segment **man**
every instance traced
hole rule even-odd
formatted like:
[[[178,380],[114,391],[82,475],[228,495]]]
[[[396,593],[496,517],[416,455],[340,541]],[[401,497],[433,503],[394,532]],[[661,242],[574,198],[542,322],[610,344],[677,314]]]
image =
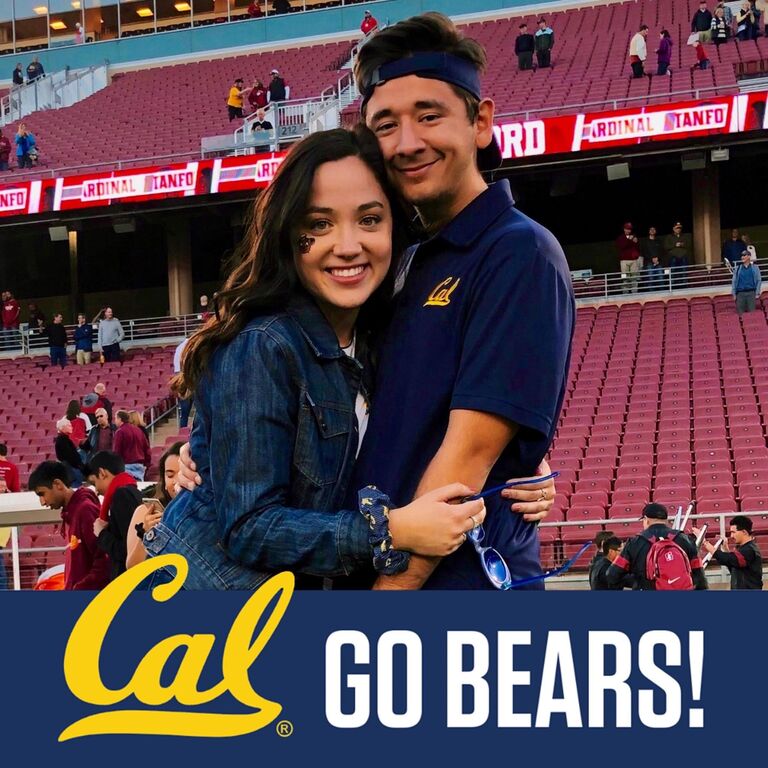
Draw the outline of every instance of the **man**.
[[[663,243],[668,264],[675,256],[685,258],[690,265],[693,259],[691,240],[689,235],[683,234],[683,224],[678,220],[673,226],[672,233],[666,236]]]
[[[370,33],[377,28],[378,24],[377,20],[373,17],[370,11],[366,10],[364,13],[364,18],[361,24],[361,30],[366,37]]]
[[[707,8],[707,4],[706,0],[700,0],[699,7],[692,18],[691,27],[691,32],[706,33],[710,33],[712,22],[712,14]]]
[[[104,383],[99,382],[94,387],[94,393],[98,396],[97,407],[103,407],[106,411],[110,422],[112,422],[113,405],[106,395],[106,387]]]
[[[148,439],[141,429],[129,423],[129,415],[127,411],[118,410],[115,416],[116,429],[113,440],[113,452],[119,456],[125,465],[125,471],[139,481],[143,481],[146,471],[151,465],[151,452]]]
[[[106,552],[111,561],[111,577],[114,579],[126,570],[127,544],[127,533],[134,512],[143,499],[136,485],[136,480],[126,471],[122,459],[113,452],[100,452],[93,456],[88,466],[88,479],[103,498],[98,516],[93,523],[93,532],[101,549]]]
[[[273,103],[285,101],[290,98],[290,87],[280,75],[277,69],[271,70],[271,79],[268,88],[268,102]]]
[[[19,123],[15,137],[17,164],[20,169],[28,168],[32,168],[32,164],[31,151],[36,147],[36,141],[32,132],[27,129],[25,123]]]
[[[63,370],[67,363],[67,353],[66,349],[68,341],[66,329],[63,324],[63,317],[61,313],[56,313],[53,318],[53,322],[46,330],[49,342],[51,365],[60,365]]]
[[[644,266],[643,275],[644,289],[648,291],[656,291],[665,289],[667,286],[664,279],[664,269],[661,264],[657,255],[653,255],[649,263]]]
[[[721,549],[716,551],[714,546],[709,542],[705,540],[703,545],[707,552],[712,553],[715,561],[729,569],[731,576],[731,590],[762,590],[762,557],[755,539],[752,535],[753,522],[750,518],[739,514],[730,521],[729,533],[736,546],[735,550],[731,552],[728,546],[727,542],[723,542]]]
[[[38,57],[34,57],[31,63],[27,67],[27,82],[30,83],[40,78],[45,76],[44,68],[39,61]]]
[[[737,266],[733,273],[732,282],[732,294],[735,300],[738,315],[755,310],[756,300],[760,295],[761,289],[761,273],[757,264],[752,263],[749,251],[743,250],[741,256],[741,264]]]
[[[546,20],[542,18],[538,22],[538,28],[535,34],[534,42],[537,59],[538,67],[543,68],[550,67],[551,61],[551,52],[555,43],[555,38],[553,30],[547,26]]]
[[[0,171],[4,171],[9,169],[11,146],[9,139],[4,134],[0,128]]]
[[[96,424],[89,432],[84,447],[87,452],[89,458],[101,451],[113,451],[114,434],[117,428],[114,424],[110,423],[106,409],[100,406],[95,412]]]
[[[274,14],[281,14],[290,13],[292,9],[291,10],[290,0],[274,0],[272,8]]]
[[[735,228],[731,232],[730,239],[723,242],[721,253],[722,259],[729,262],[735,268],[740,262],[742,253],[744,249],[739,230]]]
[[[658,236],[656,227],[652,226],[648,228],[648,236],[640,241],[640,248],[642,265],[649,264],[654,256],[658,257],[660,262],[663,262],[664,252],[662,241]]]
[[[93,328],[91,324],[87,323],[86,316],[80,312],[77,318],[78,324],[74,331],[73,338],[75,343],[76,359],[78,365],[86,365],[90,364],[93,344]]]
[[[250,89],[243,87],[243,79],[238,77],[234,81],[233,85],[230,87],[227,100],[228,113],[230,122],[236,118],[243,119],[243,99]]]
[[[124,338],[124,332],[119,319],[115,318],[111,307],[106,307],[103,311],[103,319],[99,322],[98,331],[98,342],[101,348],[105,362],[120,362],[120,343]]]
[[[647,25],[643,24],[640,27],[638,32],[631,38],[629,53],[629,57],[633,78],[642,78],[644,75],[644,63],[647,57],[647,47],[646,40],[649,29]]]
[[[610,538],[615,537],[613,531],[598,531],[593,541],[596,550],[589,567],[589,577],[591,582],[593,570],[596,566],[605,556],[603,552],[603,543]]]
[[[533,66],[534,39],[533,35],[529,34],[527,24],[523,23],[519,25],[519,33],[515,42],[515,53],[518,58],[518,67],[520,71],[531,70]]]
[[[623,232],[615,241],[618,254],[620,269],[625,287],[621,288],[623,293],[637,293],[640,267],[640,249],[637,238],[633,231],[633,226],[631,222],[625,222],[623,226]]]
[[[30,334],[37,333],[42,333],[45,327],[46,321],[46,315],[40,310],[35,302],[28,302],[28,308],[29,320],[28,322]]]
[[[7,290],[2,292],[2,323],[3,337],[6,348],[13,347],[18,340],[20,320],[20,306],[13,296],[12,292]]]
[[[657,503],[650,503],[642,510],[643,533],[633,537],[626,543],[621,553],[611,564],[606,572],[607,583],[614,588],[619,585],[627,574],[634,575],[638,589],[646,591],[655,591],[661,587],[655,578],[649,578],[648,569],[648,555],[655,541],[666,540],[668,546],[672,544],[678,547],[669,551],[669,561],[683,567],[668,580],[667,589],[678,588],[672,582],[678,581],[680,586],[687,583],[687,588],[699,590],[707,589],[706,578],[694,543],[690,537],[683,532],[671,529],[667,525],[668,513],[666,507]]]
[[[214,314],[210,310],[209,297],[206,295],[201,295],[199,299],[199,305],[197,311],[199,318],[205,321]]]
[[[551,234],[515,209],[507,180],[488,186],[480,170],[497,168],[502,158],[493,136],[493,102],[480,96],[480,75],[485,65],[485,53],[478,43],[462,38],[451,21],[440,13],[426,13],[379,31],[359,52],[355,73],[363,97],[362,110],[365,121],[379,139],[388,173],[403,198],[417,210],[428,238],[412,251],[397,280],[399,292],[394,314],[381,345],[375,403],[351,483],[349,504],[359,488],[373,483],[398,504],[453,481],[478,489],[516,477],[535,475],[552,439],[565,389],[575,311],[569,270],[561,249]],[[534,521],[544,516],[552,499],[553,485],[543,484],[487,497],[484,546],[494,546],[507,561],[512,579],[541,576],[538,535]],[[411,556],[407,572],[378,579],[377,588],[493,589],[473,548],[467,544],[442,561]],[[178,478],[185,488],[195,488],[186,472]],[[517,499],[511,513],[506,499]]]
[[[273,131],[273,126],[271,122],[266,119],[265,111],[262,109],[258,109],[256,113],[256,118],[251,124],[252,138],[254,142],[258,143],[269,144],[271,137],[267,136],[268,137],[260,137],[261,133]],[[258,141],[261,138],[261,142]]]
[[[634,585],[634,577],[630,574],[626,574],[622,580],[616,584],[609,584],[606,575],[609,568],[619,555],[622,545],[622,540],[615,536],[610,536],[602,541],[601,547],[603,556],[595,562],[594,567],[590,569],[589,581],[591,590],[596,591],[619,590],[626,588],[632,588]]]
[[[29,478],[29,488],[39,497],[41,506],[61,510],[62,524],[62,533],[67,543],[65,554],[65,590],[100,590],[109,583],[110,565],[107,555],[97,544],[93,523],[98,519],[100,509],[98,499],[91,489],[83,486],[75,490],[71,486],[70,472],[62,462],[46,461],[38,465]]]
[[[12,82],[14,86],[19,86],[24,84],[24,77],[23,72],[22,65],[19,61],[13,71],[12,76]]]
[[[20,484],[18,468],[15,464],[8,459],[8,451],[7,447],[4,443],[0,443],[0,486],[4,487],[3,492],[12,493],[16,493],[20,492]]]
[[[183,428],[187,427],[192,404],[192,398],[179,398],[178,402],[179,414],[179,428]],[[175,376],[181,372],[181,366],[184,350],[189,340],[187,337],[178,345],[174,353],[173,368]]]

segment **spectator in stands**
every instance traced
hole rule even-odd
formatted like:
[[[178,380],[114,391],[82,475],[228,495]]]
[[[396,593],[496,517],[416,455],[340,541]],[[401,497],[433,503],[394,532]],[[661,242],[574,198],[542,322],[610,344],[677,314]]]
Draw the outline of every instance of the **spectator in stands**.
[[[648,232],[648,236],[640,241],[640,251],[643,265],[650,263],[654,255],[658,257],[663,264],[665,254],[661,240],[658,237],[656,226],[650,226]]]
[[[146,425],[142,414],[136,410],[128,410],[129,423],[139,429],[149,440],[149,431]]]
[[[701,41],[701,33],[710,33],[713,16],[707,7],[707,0],[700,0],[698,9],[692,18],[691,27],[691,32],[699,32]]]
[[[110,564],[106,553],[98,546],[94,532],[94,523],[98,519],[100,507],[98,498],[91,488],[83,487],[75,488],[72,484],[71,475],[67,466],[63,462],[44,461],[35,468],[29,479],[29,489],[39,497],[41,506],[61,510],[62,524],[61,532],[67,544],[65,555],[64,590],[100,590],[109,583]]]
[[[673,250],[668,266],[672,269],[671,279],[673,288],[678,289],[687,287],[688,279],[687,273],[689,265],[689,261],[687,253],[683,248]]]
[[[271,79],[268,88],[268,101],[271,103],[286,101],[290,98],[290,87],[280,75],[277,69],[271,70]]]
[[[199,305],[198,303],[197,313],[203,321],[207,320],[212,314],[210,306],[209,297],[206,295],[201,295],[199,299]]]
[[[72,426],[72,430],[70,434],[70,438],[77,449],[80,449],[82,444],[85,440],[91,428],[91,424],[90,420],[86,414],[82,413],[79,401],[74,399],[69,402],[64,416],[69,420]],[[81,452],[81,459],[86,457]]]
[[[113,439],[113,452],[117,454],[125,464],[125,471],[141,482],[144,478],[146,471],[151,466],[151,454],[149,442],[143,431],[138,427],[130,423],[128,411],[118,410],[115,415],[115,423],[117,427]]]
[[[55,454],[57,459],[67,465],[70,471],[72,480],[72,487],[78,488],[82,483],[85,468],[80,455],[73,443],[70,437],[72,430],[72,425],[68,418],[62,418],[56,422],[57,435],[54,441]]]
[[[116,453],[104,451],[96,454],[89,463],[87,470],[89,480],[103,498],[99,515],[92,526],[100,548],[107,553],[112,563],[111,574],[113,579],[125,571],[127,551],[127,536],[131,518],[136,507],[141,504],[141,496],[134,477],[127,472],[122,459]]]
[[[45,76],[44,68],[39,61],[38,57],[34,57],[31,63],[27,67],[26,71],[27,77],[27,82],[30,83]]]
[[[75,25],[74,38],[74,45],[82,45],[85,41],[85,35],[82,26],[78,21]]]
[[[3,492],[20,493],[20,484],[19,473],[17,465],[8,458],[8,449],[5,443],[0,443],[0,483],[4,488]]]
[[[113,451],[114,434],[116,430],[116,426],[110,422],[106,409],[100,406],[95,412],[96,420],[96,425],[89,431],[85,449],[87,453],[88,462],[92,456],[101,451]]]
[[[697,60],[691,67],[692,71],[697,69],[702,70],[708,69],[710,65],[710,61],[706,50],[704,46],[700,41],[696,41],[693,45],[696,55]]]
[[[716,9],[711,24],[711,32],[712,40],[716,46],[720,45],[728,41],[729,33],[729,25],[725,17],[724,5],[720,4]]]
[[[94,393],[98,396],[97,407],[103,407],[107,412],[110,423],[112,420],[112,415],[113,407],[111,402],[106,395],[106,387],[104,383],[99,382],[94,387]]]
[[[101,348],[105,362],[120,362],[120,343],[124,338],[124,331],[119,319],[115,318],[111,307],[107,307],[103,309],[103,317],[99,323],[98,330],[98,342]]]
[[[364,17],[360,27],[363,34],[367,36],[375,30],[378,26],[378,22],[375,17],[373,17],[370,11],[366,10],[364,13]]]
[[[188,426],[189,416],[191,411],[192,403],[191,398],[178,398],[179,418],[179,428],[185,428]],[[187,337],[177,346],[174,353],[173,368],[175,376],[182,372],[182,364],[183,354],[189,340]]]
[[[87,322],[86,315],[79,313],[77,319],[78,324],[74,331],[73,338],[75,345],[77,365],[83,365],[90,364],[93,345],[93,328],[91,324]]]
[[[520,71],[531,70],[533,67],[533,54],[535,46],[534,37],[528,31],[528,27],[526,23],[519,24],[519,33],[515,42],[515,53],[518,59],[518,67]]]
[[[30,333],[42,332],[44,330],[47,318],[44,313],[40,310],[35,302],[28,302],[28,322]]]
[[[707,590],[707,583],[699,556],[692,538],[680,531],[675,531],[667,526],[668,513],[666,507],[657,503],[652,503],[645,506],[642,513],[643,533],[629,539],[620,554],[609,566],[606,573],[607,583],[614,588],[621,584],[627,574],[634,575],[638,589],[646,591],[655,591],[657,587],[655,581],[648,578],[647,567],[647,557],[652,543],[651,539],[660,539],[670,537],[682,550],[689,563],[694,590]]]
[[[755,263],[757,259],[756,247],[752,243],[750,237],[747,233],[743,233],[741,237],[742,242],[744,247],[750,254],[750,259],[752,263]]]
[[[289,0],[273,0],[272,10],[274,14],[283,14],[290,13],[292,9]]]
[[[176,478],[179,467],[179,455],[183,442],[175,442],[161,457],[159,463],[159,478],[155,488],[153,497],[158,503],[143,503],[135,509],[128,531],[126,568],[130,568],[145,560],[147,555],[143,542],[143,536],[160,522],[164,510],[177,494]]]
[[[248,6],[247,11],[248,15],[252,18],[259,18],[265,14],[262,10],[260,2],[257,0],[252,0]]]
[[[591,581],[593,571],[597,563],[599,563],[605,556],[602,548],[603,542],[615,535],[612,531],[598,531],[595,536],[593,543],[596,549],[590,564],[589,576]]]
[[[707,552],[712,554],[715,561],[721,565],[727,567],[731,575],[731,590],[762,590],[762,557],[755,539],[752,535],[753,521],[745,515],[737,515],[731,521],[729,526],[730,538],[734,540],[735,548],[732,553],[726,540],[718,551],[713,545],[705,540],[703,545]],[[694,534],[698,536],[699,531],[694,527]]]
[[[749,251],[743,250],[740,263],[734,270],[732,281],[732,294],[735,300],[738,315],[753,311],[756,306],[756,299],[760,296],[761,288],[761,273],[759,267],[751,262]]]
[[[616,239],[616,246],[618,253],[621,273],[626,282],[626,292],[636,293],[638,289],[638,282],[640,267],[640,248],[638,244],[638,239],[633,232],[633,227],[631,222],[625,222],[623,228],[623,233]]]
[[[722,1],[717,4],[715,11],[722,10],[723,14],[727,27],[727,36],[730,37],[732,33],[733,17],[733,13],[729,5]]]
[[[273,130],[273,126],[271,122],[267,120],[264,109],[258,109],[256,115],[256,119],[251,124],[251,129],[253,133],[264,132],[268,132]]]
[[[603,556],[595,562],[595,566],[590,569],[589,579],[590,589],[594,591],[621,590],[625,588],[633,588],[635,582],[633,574],[626,574],[617,584],[609,584],[606,574],[609,568],[619,555],[622,547],[622,540],[614,535],[610,535],[603,540],[601,544]]]
[[[230,122],[236,118],[243,119],[243,99],[250,89],[243,89],[243,78],[236,78],[233,84],[230,88],[227,100],[228,113]]]
[[[260,79],[256,79],[253,84],[248,94],[248,100],[253,112],[264,108],[268,105],[268,95],[267,90]]]
[[[61,313],[56,313],[53,318],[53,322],[46,330],[49,342],[51,365],[60,365],[62,369],[67,365],[67,347],[68,341],[66,329],[63,323],[63,317]]]
[[[534,37],[534,41],[538,67],[543,68],[548,68],[551,64],[551,53],[555,43],[555,38],[553,30],[547,24],[546,20],[542,18],[538,20],[538,28]]]
[[[667,263],[671,263],[674,256],[682,256],[687,259],[690,264],[692,260],[692,249],[690,236],[683,233],[683,227],[682,223],[678,221],[673,225],[673,229],[670,235],[665,236],[663,243],[666,254]]]
[[[9,140],[3,133],[0,128],[0,171],[5,171],[9,169],[9,165],[11,149],[11,145]]]
[[[15,137],[17,164],[20,169],[27,168],[32,168],[32,160],[30,156],[31,150],[35,147],[36,141],[34,136],[26,127],[25,123],[20,123]]]
[[[2,331],[5,350],[19,345],[20,306],[14,297],[11,291],[6,290],[2,292],[1,296],[2,304]]]
[[[672,52],[673,42],[670,33],[664,28],[660,33],[659,47],[656,51],[658,60],[657,75],[667,75],[671,76],[671,70],[669,69],[672,57]]]
[[[634,79],[644,77],[644,63],[647,57],[647,45],[646,40],[649,30],[648,25],[642,24],[637,32],[631,39],[629,51],[629,59]]]
[[[722,260],[730,262],[731,266],[736,266],[741,261],[741,254],[744,248],[738,228],[732,229],[730,239],[723,242],[721,252]]]
[[[664,276],[664,269],[661,263],[658,255],[653,255],[650,261],[644,264],[642,276],[644,290],[649,291],[655,291],[664,289],[665,285]]]
[[[737,36],[740,41],[744,41],[756,39],[759,34],[759,29],[756,12],[749,0],[744,0],[736,14]]]
[[[24,84],[24,78],[22,65],[19,61],[13,71],[12,76],[12,82],[13,86],[20,86]]]

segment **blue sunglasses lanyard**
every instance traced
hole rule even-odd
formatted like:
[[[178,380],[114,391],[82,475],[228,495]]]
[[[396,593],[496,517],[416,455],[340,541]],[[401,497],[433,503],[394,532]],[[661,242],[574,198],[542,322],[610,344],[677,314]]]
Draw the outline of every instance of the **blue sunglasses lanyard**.
[[[592,542],[586,542],[574,556],[561,566],[557,568],[540,575],[519,580],[512,581],[508,588],[511,589],[545,580],[546,579],[560,574],[570,569],[573,565],[590,546],[592,546]]]
[[[560,475],[560,471],[554,471],[545,476],[531,478],[520,480],[511,481],[501,485],[493,487],[475,495],[466,497],[461,501],[469,501],[487,497],[506,489],[519,486],[536,484],[549,481],[556,478]]]

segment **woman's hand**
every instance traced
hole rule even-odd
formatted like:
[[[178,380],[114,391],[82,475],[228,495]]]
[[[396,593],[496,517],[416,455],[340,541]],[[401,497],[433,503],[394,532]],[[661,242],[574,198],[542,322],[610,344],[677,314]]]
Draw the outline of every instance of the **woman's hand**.
[[[143,525],[145,533],[157,525],[162,520],[163,511],[160,507],[154,504],[149,505],[144,505],[145,512],[143,518]]]
[[[190,491],[194,491],[196,487],[202,484],[202,478],[196,473],[196,466],[191,456],[189,443],[187,442],[180,448],[179,469],[176,478],[176,483],[177,491],[184,489]]]
[[[466,541],[466,535],[474,526],[482,524],[486,513],[483,499],[459,503],[448,503],[473,494],[473,490],[459,482],[432,491],[419,497],[406,507],[390,510],[390,530],[393,548],[410,551],[424,556],[443,557],[452,553]]]
[[[516,487],[506,489],[501,492],[502,497],[516,502],[511,505],[511,511],[521,514],[526,522],[536,522],[545,519],[553,505],[556,489],[554,480],[550,480],[543,483]],[[550,474],[551,470],[549,465],[546,461],[542,461],[537,470],[537,476],[544,476]]]

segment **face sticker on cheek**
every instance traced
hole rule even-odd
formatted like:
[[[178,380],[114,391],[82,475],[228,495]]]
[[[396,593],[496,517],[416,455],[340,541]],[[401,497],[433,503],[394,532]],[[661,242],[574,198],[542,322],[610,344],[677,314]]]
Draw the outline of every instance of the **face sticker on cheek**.
[[[307,254],[310,250],[315,241],[315,239],[303,233],[299,238],[297,243],[299,251],[302,255]]]

